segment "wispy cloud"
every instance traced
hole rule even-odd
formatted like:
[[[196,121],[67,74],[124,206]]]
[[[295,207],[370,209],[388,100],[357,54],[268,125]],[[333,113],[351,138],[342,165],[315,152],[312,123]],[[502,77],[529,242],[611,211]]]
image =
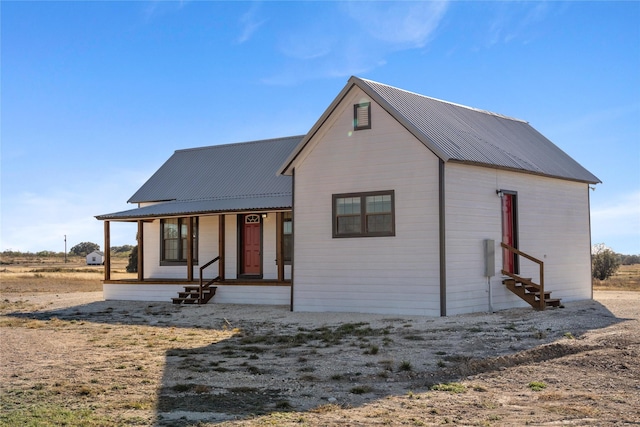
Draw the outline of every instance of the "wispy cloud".
[[[447,8],[447,2],[442,1],[434,2],[373,2],[369,3],[361,2],[347,2],[348,15],[372,38],[389,44],[393,50],[424,47],[439,24]]]
[[[302,28],[287,28],[287,35],[280,38],[278,48],[284,59],[279,70],[270,76],[263,79],[264,83],[278,85],[292,85],[302,80],[330,77],[342,77],[364,73],[386,64],[388,55],[399,51],[424,48],[433,37],[449,5],[445,0],[437,2],[357,2],[329,3],[332,7],[326,7],[325,15],[312,17]]]
[[[484,44],[489,47],[497,44],[508,43],[518,40],[524,43],[528,43],[540,33],[541,23],[555,10],[562,10],[564,6],[551,5],[549,2],[541,1],[539,2],[496,2],[491,4],[496,6],[494,18],[489,22],[489,26],[485,34]]]
[[[594,243],[603,242],[608,245],[613,246],[615,251],[630,251],[627,253],[640,253],[640,190],[636,192],[620,196],[613,200],[606,201],[592,207],[591,213],[592,231]],[[621,241],[621,238],[626,239],[634,247],[626,248],[617,248],[614,242]]]
[[[162,0],[153,0],[143,5],[142,14],[145,22],[148,22],[159,16],[161,16],[167,13],[171,13],[181,9],[191,2],[188,0],[182,0],[175,2],[166,1]]]
[[[615,122],[622,120],[628,121],[630,123],[636,120],[640,113],[640,102],[631,104],[614,106],[589,112],[581,116],[559,122],[553,130],[560,133],[573,134],[586,130],[590,133],[594,129],[610,126],[614,126]]]
[[[64,251],[64,236],[67,235],[68,250],[75,244],[85,241],[91,241],[103,247],[103,223],[95,219],[95,215],[134,208],[120,201],[128,199],[132,182],[142,181],[136,174],[124,171],[107,182],[94,182],[90,191],[80,185],[67,184],[64,188],[44,189],[40,192],[24,191],[11,196],[3,195],[2,218],[20,218],[20,223],[2,221],[0,232],[0,250],[8,249],[35,252],[46,250],[60,252]],[[111,245],[135,244],[135,227],[128,223],[117,223],[112,226]],[[112,204],[117,200],[118,206]]]
[[[241,33],[237,40],[237,43],[240,44],[244,43],[251,39],[254,34],[268,19],[261,18],[260,13],[260,2],[254,2],[251,6],[247,12],[242,15],[239,22],[242,28]]]

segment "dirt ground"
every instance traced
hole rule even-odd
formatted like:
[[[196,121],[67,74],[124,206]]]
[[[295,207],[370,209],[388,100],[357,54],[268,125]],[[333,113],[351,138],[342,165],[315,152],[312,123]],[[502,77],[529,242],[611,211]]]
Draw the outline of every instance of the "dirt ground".
[[[325,313],[292,313],[285,307],[230,305],[178,306],[167,303],[103,301],[101,292],[34,294],[3,293],[0,302],[0,425],[64,425],[252,426],[261,425],[356,426],[394,425],[425,426],[448,424],[488,426],[555,425],[604,426],[640,425],[640,292],[595,291],[595,301],[565,302],[565,308],[537,312],[528,308],[441,318]]]

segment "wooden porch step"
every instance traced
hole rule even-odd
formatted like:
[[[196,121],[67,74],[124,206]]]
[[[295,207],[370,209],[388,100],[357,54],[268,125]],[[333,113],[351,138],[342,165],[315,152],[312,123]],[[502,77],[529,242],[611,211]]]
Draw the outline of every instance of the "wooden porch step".
[[[530,278],[503,278],[503,284],[511,291],[527,302],[535,309],[540,310],[540,302],[541,294],[539,285],[532,282]],[[552,291],[545,290],[542,297],[544,301],[545,307],[559,307],[561,304],[560,299],[554,299],[550,298]]]
[[[215,294],[217,287],[207,287],[203,289],[203,296],[201,300],[200,297],[199,286],[184,286],[185,291],[178,292],[178,297],[173,297],[172,300],[173,304],[206,304]]]
[[[560,307],[561,305],[561,300],[559,299],[551,299],[547,298],[545,299],[545,303],[547,306],[554,307]]]

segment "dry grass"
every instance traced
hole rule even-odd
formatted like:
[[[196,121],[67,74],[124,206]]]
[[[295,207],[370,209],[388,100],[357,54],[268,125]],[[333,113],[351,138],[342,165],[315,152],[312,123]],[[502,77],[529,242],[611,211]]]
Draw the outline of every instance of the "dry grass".
[[[640,264],[634,264],[632,265],[621,265],[618,271],[611,278],[601,281],[593,278],[593,283],[594,289],[599,290],[628,291],[640,291]]]
[[[2,259],[2,264],[0,268],[0,294],[31,293],[61,293],[102,291],[102,281],[104,277],[104,266],[87,266],[84,257],[68,257],[67,262],[61,257],[33,257],[17,258],[13,257],[8,259]],[[128,277],[135,277],[135,274],[126,273],[126,266],[129,260],[125,257],[112,257],[111,274],[112,279],[120,279]]]
[[[386,329],[373,329],[364,323],[347,323],[335,328],[297,328],[289,334],[284,331],[245,333],[240,329],[223,326],[212,328],[178,326],[183,311],[170,305],[140,305],[139,312],[129,311],[117,303],[104,303],[100,312],[81,307],[50,316],[45,306],[21,295],[102,291],[103,266],[86,266],[83,258],[71,258],[68,263],[56,259],[6,260],[0,266],[0,294],[12,294],[0,301],[0,332],[12,358],[3,358],[4,374],[0,383],[0,425],[46,426],[195,425],[307,425],[311,426],[368,425],[432,425],[450,423],[473,425],[520,425],[567,420],[586,425],[604,425],[615,416],[628,423],[639,420],[637,386],[638,347],[632,335],[603,331],[603,341],[594,341],[588,352],[545,360],[539,363],[455,378],[453,383],[435,382],[427,368],[388,356],[392,343],[382,345],[390,334],[396,338],[397,346],[412,345],[425,333],[387,334]],[[212,405],[214,397],[218,405],[228,404],[230,408],[245,402],[247,414],[220,424],[161,418],[162,414],[191,405]],[[321,404],[306,411],[295,410],[295,400],[281,391],[299,384],[316,384],[330,388]],[[640,290],[640,265],[623,266],[613,278],[593,284],[598,290]],[[346,366],[340,365],[340,373],[324,373],[314,365],[315,357],[337,357],[358,344],[361,358]],[[296,364],[267,388],[260,388],[258,380],[274,376],[275,362],[261,362],[288,352]],[[353,408],[328,399],[343,388],[365,403]],[[247,371],[257,379],[249,388],[238,384],[222,390],[221,377],[245,377]],[[111,277],[124,277],[127,258],[114,258]],[[405,392],[385,395],[386,387],[406,381]],[[385,375],[359,375],[369,364]],[[455,361],[441,353],[446,363],[434,372],[445,372]],[[548,387],[534,392],[529,384],[542,380]],[[508,324],[499,335],[515,333]],[[582,337],[566,345],[581,345]],[[449,340],[454,333],[443,329]],[[261,408],[267,413],[250,415]],[[479,327],[468,331],[480,334]],[[216,378],[207,385],[206,378]]]
[[[37,369],[43,376],[35,382],[30,373],[18,369],[0,389],[0,426],[26,425],[31,426],[94,426],[151,425],[157,400],[157,389],[161,383],[165,363],[163,355],[173,349],[185,351],[227,339],[234,335],[234,331],[172,328],[162,328],[140,325],[105,324],[81,320],[63,320],[55,318],[40,320],[1,316],[0,328],[24,329],[30,331],[30,338],[40,342],[41,350],[49,355],[29,362],[30,369]],[[48,336],[57,336],[56,342],[48,342]],[[104,358],[95,358],[95,354],[105,354]]]

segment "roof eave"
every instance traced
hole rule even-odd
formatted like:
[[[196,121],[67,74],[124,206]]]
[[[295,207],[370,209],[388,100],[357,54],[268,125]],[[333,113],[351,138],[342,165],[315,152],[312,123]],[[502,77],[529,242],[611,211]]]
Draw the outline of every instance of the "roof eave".
[[[142,220],[151,220],[165,218],[170,218],[194,216],[221,215],[229,214],[250,213],[258,213],[279,212],[291,210],[292,206],[280,206],[282,207],[265,208],[228,210],[216,210],[196,211],[174,212],[170,214],[163,215],[153,214],[144,214],[120,216],[115,216],[119,213],[107,214],[95,216],[96,220],[111,221],[115,221],[128,222]]]
[[[354,84],[355,77],[351,77],[347,83],[325,111],[323,113],[287,158],[281,167],[277,170],[277,175],[292,175],[291,167],[298,156],[332,113],[351,89]]]
[[[439,158],[444,161],[447,162],[451,157],[435,144],[408,119],[398,111],[382,96],[372,89],[361,79],[354,76],[349,80],[354,80],[355,84],[364,92],[375,101],[404,127],[416,138]]]
[[[582,179],[576,178],[550,174],[523,169],[521,169],[486,163],[454,159],[453,158],[448,161],[454,163],[483,167],[514,172],[516,172],[545,177],[589,184],[598,184],[603,183],[597,177],[593,176],[596,180]]]

